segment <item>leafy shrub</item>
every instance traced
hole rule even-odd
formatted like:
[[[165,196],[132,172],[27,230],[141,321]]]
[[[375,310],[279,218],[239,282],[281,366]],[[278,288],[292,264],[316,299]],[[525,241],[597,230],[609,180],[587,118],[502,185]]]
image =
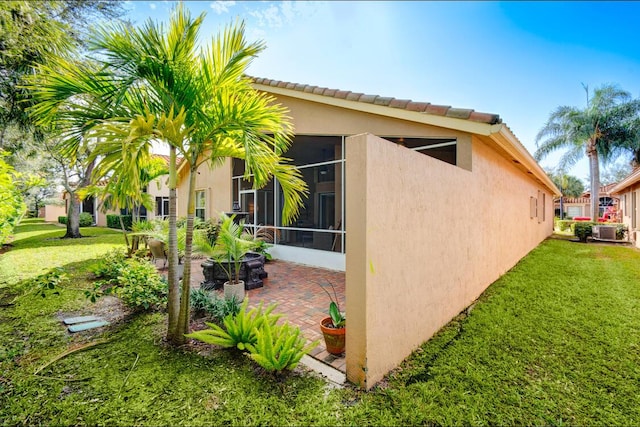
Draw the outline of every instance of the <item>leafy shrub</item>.
[[[59,216],[58,219],[58,223],[67,225],[67,216]]]
[[[260,328],[256,330],[256,344],[247,344],[247,348],[250,353],[250,357],[259,365],[268,371],[274,371],[279,372],[286,369],[291,370],[297,366],[301,358],[319,344],[319,341],[315,341],[307,346],[305,338],[300,333],[300,329],[296,326],[292,326],[287,322],[280,325],[275,325],[265,321]]]
[[[124,215],[110,214],[106,216],[107,222],[107,227],[117,229],[121,229],[120,218],[121,217],[126,230],[131,230],[132,226],[132,215]]]
[[[124,250],[114,249],[108,253],[98,265],[93,268],[93,272],[97,278],[102,279],[96,282],[93,291],[86,291],[84,295],[93,302],[102,295],[113,293],[120,297],[126,305],[135,308],[141,308],[145,310],[165,306],[168,289],[167,284],[157,272],[155,266],[143,258],[135,258],[127,259]]]
[[[241,303],[235,295],[230,298],[218,297],[216,296],[213,301],[213,305],[211,315],[217,320],[222,322],[225,317],[230,316],[236,316],[240,311],[241,307]]]
[[[560,231],[567,231],[571,229],[572,224],[576,222],[572,220],[557,220],[556,223],[556,229]]]
[[[209,291],[208,291],[201,288],[190,292],[190,306],[194,315],[201,316],[208,313],[212,310],[212,296]]]
[[[79,216],[79,226],[82,227],[88,227],[93,225],[93,219],[92,215],[86,212],[82,212]]]
[[[581,242],[586,242],[588,237],[592,237],[592,227],[597,224],[591,222],[579,221],[572,224],[573,231],[575,236],[578,237]]]
[[[277,304],[271,304],[264,312],[262,308],[262,303],[257,307],[247,311],[248,299],[245,298],[237,315],[229,315],[224,318],[223,323],[223,327],[213,323],[204,323],[212,329],[199,330],[185,336],[199,340],[209,344],[213,344],[228,348],[236,347],[241,350],[245,350],[248,344],[254,345],[257,341],[256,332],[265,321],[275,325],[280,316],[271,314]]]
[[[3,160],[4,155],[0,151],[0,246],[2,246],[11,234],[19,221],[26,210],[26,206],[20,193],[16,187],[15,183],[16,175],[14,168]]]
[[[122,268],[124,268],[126,264],[126,255],[125,251],[118,249],[113,249],[105,255],[98,265],[92,268],[92,270],[96,278],[103,279],[110,285],[115,285],[121,273]]]
[[[205,221],[200,221],[197,225],[197,227],[194,223],[194,229],[198,229],[203,230],[206,235],[207,239],[211,242],[215,242],[219,231],[219,224],[217,220],[210,218]]]
[[[168,291],[166,282],[162,280],[154,265],[144,260],[133,258],[127,260],[118,277],[118,284],[115,288],[115,294],[120,297],[127,306],[134,308],[141,308],[145,310],[166,305],[167,295]]]
[[[191,292],[190,295],[190,304],[194,314],[197,316],[208,315],[212,317],[218,322],[222,322],[224,318],[230,315],[234,316],[239,313],[241,304],[236,298],[235,296],[229,299],[222,297],[201,288]]]
[[[624,240],[628,231],[628,226],[625,224],[621,223],[617,223],[615,224],[616,228],[616,239],[618,240]]]
[[[69,282],[68,276],[62,268],[55,268],[44,274],[40,275],[34,279],[33,285],[36,290],[36,294],[44,298],[50,292],[55,295],[60,295],[61,286]]]

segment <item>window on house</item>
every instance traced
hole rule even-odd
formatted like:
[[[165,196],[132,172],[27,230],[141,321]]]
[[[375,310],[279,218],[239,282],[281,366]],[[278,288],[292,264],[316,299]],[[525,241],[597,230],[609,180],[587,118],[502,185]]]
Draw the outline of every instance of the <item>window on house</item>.
[[[530,197],[530,218],[532,219],[537,217],[537,199],[533,197]]]
[[[544,193],[542,193],[542,221],[544,222],[546,219],[546,194]]]
[[[386,139],[413,150],[453,165],[457,165],[457,140],[454,138],[425,138],[383,137]]]
[[[156,197],[156,206],[155,215],[160,218],[165,219],[168,217],[169,213],[169,198],[167,197]]]
[[[297,166],[308,188],[309,194],[294,223],[284,227],[281,221],[283,206],[283,194],[281,185],[276,179],[257,191],[252,188],[252,182],[244,179],[244,163],[240,160],[234,160],[232,178],[233,202],[246,214],[247,224],[254,224],[269,228],[273,233],[272,242],[281,245],[293,246],[338,252],[344,252],[344,162],[344,136],[297,135],[285,156],[291,159],[293,164]]]
[[[571,218],[579,217],[582,216],[582,208],[579,206],[571,206],[567,207],[567,216]]]
[[[196,194],[195,205],[195,216],[199,218],[204,221],[206,216],[206,199],[205,190],[197,190],[195,196]]]

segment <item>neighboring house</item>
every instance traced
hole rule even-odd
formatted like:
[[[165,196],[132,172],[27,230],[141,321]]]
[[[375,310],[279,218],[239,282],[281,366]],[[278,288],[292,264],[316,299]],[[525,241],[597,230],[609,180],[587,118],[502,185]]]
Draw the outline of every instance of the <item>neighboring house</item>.
[[[43,212],[39,217],[43,217],[45,221],[50,222],[57,222],[59,217],[66,215],[66,205],[58,203],[56,204],[46,204],[41,208]],[[64,197],[61,195],[57,195],[53,197],[61,199]]]
[[[578,197],[562,197],[562,204],[564,213],[563,217],[566,219],[571,218],[583,218],[590,217],[590,207],[591,195],[590,191],[586,191]],[[605,216],[609,220],[616,222],[620,219],[617,214],[619,210],[619,198],[612,195],[611,189],[618,185],[615,183],[605,185],[601,185],[599,193],[599,219]],[[554,210],[555,216],[560,217],[560,197],[554,200]]]
[[[286,154],[300,170],[309,188],[309,196],[296,223],[285,228],[280,222],[281,198],[277,181],[255,191],[242,177],[243,163],[234,159],[211,171],[205,163],[197,173],[196,214],[203,218],[216,217],[220,211],[230,212],[235,203],[249,224],[267,226],[276,231],[272,253],[275,258],[346,271],[347,354],[347,378],[367,389],[482,294],[486,288],[553,232],[553,200],[561,193],[498,115],[450,107],[264,79],[254,79],[254,88],[273,95],[277,102],[288,108],[295,130],[292,147]],[[187,167],[179,168],[178,216],[186,215]]]
[[[141,219],[151,220],[156,218],[163,219],[167,218],[169,214],[169,190],[167,184],[168,175],[163,175],[153,180],[147,187],[145,191],[153,197],[154,201],[154,207],[153,211],[147,210],[144,206],[138,207]],[[103,213],[99,205],[93,196],[88,196],[80,203],[80,212],[88,212],[93,216],[94,224],[98,226],[107,226],[106,216],[112,214],[130,214],[129,209],[123,209],[119,212],[111,210]],[[46,221],[57,221],[58,216],[62,216],[67,215],[68,202],[63,206],[47,205],[45,211]],[[154,154],[154,156],[162,158],[168,164],[170,156]],[[66,200],[67,194],[68,193],[64,192],[60,197]]]
[[[640,248],[640,235],[639,231],[640,225],[640,217],[638,209],[638,204],[640,201],[640,167],[636,167],[631,174],[615,185],[611,190],[612,194],[619,196],[620,202],[619,214],[621,221],[628,226],[629,232],[629,239],[633,242],[636,247]]]

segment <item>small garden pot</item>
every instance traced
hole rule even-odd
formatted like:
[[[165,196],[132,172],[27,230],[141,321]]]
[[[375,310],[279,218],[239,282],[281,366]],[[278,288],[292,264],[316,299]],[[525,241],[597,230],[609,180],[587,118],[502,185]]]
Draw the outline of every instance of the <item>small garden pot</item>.
[[[331,317],[326,317],[321,322],[320,327],[324,337],[327,352],[334,355],[339,355],[345,352],[346,327],[338,328],[333,328]]]
[[[241,279],[238,283],[234,284],[230,282],[225,282],[223,286],[224,286],[224,295],[225,299],[230,299],[234,296],[236,297],[236,301],[243,301],[245,296],[245,283]]]

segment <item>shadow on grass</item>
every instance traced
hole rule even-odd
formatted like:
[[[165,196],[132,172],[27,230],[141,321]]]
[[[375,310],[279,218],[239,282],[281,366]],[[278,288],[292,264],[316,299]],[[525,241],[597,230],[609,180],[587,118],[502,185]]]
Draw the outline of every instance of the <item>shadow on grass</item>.
[[[100,243],[115,243],[119,240],[124,246],[124,239],[121,232],[112,229],[94,228],[81,228],[82,238],[62,238],[67,231],[65,229],[53,230],[46,232],[44,231],[33,236],[22,239],[18,239],[13,242],[11,250],[15,250],[26,249],[36,247],[41,248],[48,247],[93,245],[96,242],[96,239],[107,235],[113,238],[113,241]]]

